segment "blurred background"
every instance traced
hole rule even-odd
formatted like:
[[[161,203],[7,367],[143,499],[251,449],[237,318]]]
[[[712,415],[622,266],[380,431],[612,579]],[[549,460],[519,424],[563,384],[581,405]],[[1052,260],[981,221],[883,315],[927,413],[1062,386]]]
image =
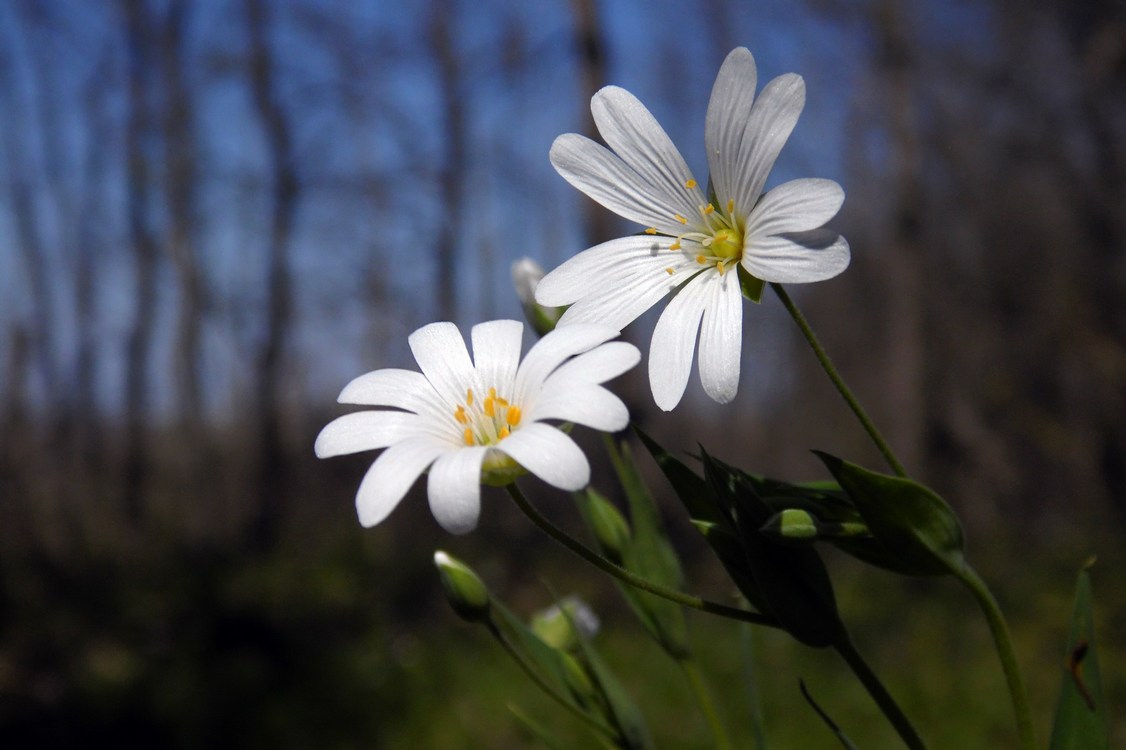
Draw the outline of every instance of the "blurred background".
[[[832,225],[851,240],[853,264],[840,278],[792,293],[910,471],[949,499],[969,526],[970,552],[1009,610],[1045,738],[1058,685],[1074,573],[1092,553],[1104,669],[1112,702],[1125,702],[1126,592],[1121,588],[1126,480],[1126,13],[1122,1],[714,0],[437,0],[337,3],[320,0],[15,0],[0,4],[0,745],[53,748],[104,740],[120,747],[529,747],[504,708],[510,699],[576,737],[585,736],[534,696],[494,644],[450,615],[429,560],[438,546],[468,560],[516,610],[526,614],[552,600],[540,578],[588,597],[603,615],[605,648],[669,747],[708,747],[675,671],[664,673],[610,586],[546,544],[499,493],[487,494],[479,532],[453,539],[436,528],[417,489],[381,528],[360,530],[352,499],[370,455],[316,462],[311,444],[349,378],[378,367],[413,367],[405,336],[428,321],[520,317],[508,266],[526,254],[550,268],[589,244],[634,230],[568,187],[546,160],[557,134],[590,131],[589,95],[611,82],[637,93],[703,175],[703,116],[715,71],[733,46],[748,45],[759,63],[759,83],[793,70],[807,79],[807,107],[768,184],[808,175],[839,180],[849,197]],[[747,309],[741,394],[726,407],[709,403],[695,381],[675,414],[657,413],[641,371],[617,382],[636,419],[673,451],[705,447],[742,468],[797,479],[821,476],[810,447],[882,467],[771,293]],[[904,582],[833,559],[842,603],[873,663],[937,747],[1004,746],[1015,741],[999,668],[972,602],[943,581]],[[796,692],[799,674],[855,739],[875,748],[895,740],[837,661],[766,634],[756,644],[771,735],[783,748],[833,744]],[[749,731],[734,629],[695,617],[726,717],[736,733]],[[667,516],[696,590],[726,597],[715,563],[670,501]],[[552,516],[578,530],[570,500],[526,482]],[[645,350],[655,316],[645,316],[627,334]],[[672,499],[647,463],[656,494]]]

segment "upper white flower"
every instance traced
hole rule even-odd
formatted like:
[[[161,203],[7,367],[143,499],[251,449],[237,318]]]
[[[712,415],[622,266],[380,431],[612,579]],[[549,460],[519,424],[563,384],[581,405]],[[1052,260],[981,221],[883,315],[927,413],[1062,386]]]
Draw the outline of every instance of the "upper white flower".
[[[629,92],[610,85],[592,98],[593,119],[610,149],[578,134],[565,134],[555,140],[550,155],[553,165],[568,182],[607,208],[646,227],[643,234],[612,240],[584,251],[546,275],[536,287],[536,301],[547,306],[571,305],[559,325],[594,321],[621,329],[671,292],[678,291],[656,324],[649,354],[649,374],[655,402],[666,411],[678,405],[688,382],[698,331],[700,378],[706,394],[721,404],[734,399],[739,381],[742,312],[740,274],[751,289],[765,282],[793,283],[825,280],[843,272],[850,260],[846,239],[821,227],[839,211],[845,193],[837,183],[826,179],[796,179],[762,193],[767,176],[804,106],[804,81],[797,74],[785,74],[769,82],[755,99],[757,72],[750,51],[741,47],[729,53],[714,83],[707,112],[705,137],[712,192],[709,196],[651,113]]]
[[[521,467],[560,489],[579,490],[589,482],[590,469],[585,455],[570,437],[544,420],[561,420],[608,431],[622,430],[629,421],[625,404],[601,385],[638,363],[641,354],[629,343],[613,341],[619,331],[602,325],[578,324],[547,334],[520,360],[523,324],[508,319],[477,324],[471,330],[473,361],[455,324],[442,322],[426,325],[409,336],[409,345],[422,372],[386,368],[360,376],[344,387],[338,402],[394,408],[357,412],[338,417],[321,431],[314,446],[318,458],[386,448],[369,469],[360,486],[356,501],[360,522],[369,528],[386,518],[418,478],[429,466],[428,494],[431,510],[441,526],[455,534],[475,528],[480,506],[480,481],[512,480]]]

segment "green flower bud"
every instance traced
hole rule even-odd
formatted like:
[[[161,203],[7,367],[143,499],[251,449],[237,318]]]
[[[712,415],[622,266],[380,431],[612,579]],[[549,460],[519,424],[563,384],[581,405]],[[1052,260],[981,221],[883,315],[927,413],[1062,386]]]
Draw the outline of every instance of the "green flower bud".
[[[803,541],[843,539],[869,536],[869,531],[863,522],[850,521],[836,522],[820,520],[805,510],[791,508],[782,511],[768,519],[761,529],[763,533],[783,541]]]
[[[631,539],[631,532],[627,521],[612,503],[595,491],[587,489],[586,498],[587,517],[591,528],[604,554],[616,563],[621,564]]]
[[[531,629],[537,636],[551,647],[561,651],[571,651],[577,646],[579,638],[591,638],[598,630],[601,624],[594,612],[578,597],[573,595],[564,598],[558,605],[554,605],[533,615]]]
[[[554,329],[565,308],[546,307],[537,303],[534,295],[536,287],[544,275],[542,267],[532,259],[525,257],[513,263],[511,270],[513,284],[520,299],[525,316],[538,335],[542,336]]]
[[[465,564],[451,557],[443,551],[435,551],[434,558],[447,599],[456,613],[465,620],[471,622],[480,622],[489,620],[490,606],[490,595],[485,585],[477,575]]]

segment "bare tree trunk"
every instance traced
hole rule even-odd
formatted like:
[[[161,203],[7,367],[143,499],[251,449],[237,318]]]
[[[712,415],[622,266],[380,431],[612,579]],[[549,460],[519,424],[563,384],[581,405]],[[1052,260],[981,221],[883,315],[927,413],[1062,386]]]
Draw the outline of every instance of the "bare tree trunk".
[[[450,30],[451,20],[455,12],[455,0],[437,0],[431,15],[430,43],[438,64],[440,89],[445,107],[443,127],[443,139],[446,151],[439,179],[441,202],[439,234],[436,239],[438,316],[441,320],[456,321],[458,313],[457,267],[459,236],[459,212],[466,169],[467,151],[462,67],[463,61],[459,59]]]
[[[259,501],[252,534],[258,549],[269,549],[278,534],[285,496],[285,461],[280,419],[283,353],[290,323],[292,286],[288,256],[293,218],[299,195],[299,181],[290,125],[280,99],[276,79],[275,59],[271,52],[267,35],[270,27],[267,7],[263,0],[245,0],[250,39],[249,72],[252,98],[265,133],[272,189],[271,222],[269,234],[267,280],[267,312],[264,337],[256,362],[258,439],[259,445],[257,488]]]
[[[185,0],[174,0],[169,7],[162,31],[162,71],[167,100],[164,119],[165,143],[165,187],[169,218],[168,253],[175,270],[179,295],[174,362],[179,417],[184,443],[192,451],[201,449],[203,441],[203,406],[200,340],[204,309],[204,286],[193,234],[197,213],[197,155],[192,94],[185,81],[186,63],[184,45],[184,32],[193,5]]]
[[[911,31],[900,0],[879,0],[873,9],[875,31],[879,46],[877,77],[881,80],[889,132],[890,151],[888,160],[894,170],[890,183],[892,235],[886,256],[881,259],[886,272],[888,337],[887,366],[883,368],[884,379],[883,404],[890,417],[888,436],[902,463],[910,469],[918,467],[923,454],[925,421],[924,375],[922,255],[921,246],[923,195],[921,180],[921,158],[913,91],[916,64]]]
[[[598,139],[598,133],[588,104],[590,99],[606,82],[606,45],[598,14],[598,0],[571,0],[573,23],[572,29],[574,44],[579,53],[581,87],[584,98],[583,112],[584,134],[593,139]],[[613,219],[611,213],[592,201],[584,199],[583,204],[585,235],[584,245],[589,246],[608,240],[613,234]]]
[[[150,227],[149,166],[144,144],[150,133],[150,118],[147,96],[151,56],[146,43],[150,29],[143,0],[124,0],[128,56],[128,96],[130,108],[126,131],[128,221],[135,268],[135,312],[126,352],[125,404],[126,436],[123,498],[125,513],[136,524],[144,514],[143,495],[149,459],[146,444],[147,421],[149,414],[149,362],[156,305],[156,276],[157,244]]]

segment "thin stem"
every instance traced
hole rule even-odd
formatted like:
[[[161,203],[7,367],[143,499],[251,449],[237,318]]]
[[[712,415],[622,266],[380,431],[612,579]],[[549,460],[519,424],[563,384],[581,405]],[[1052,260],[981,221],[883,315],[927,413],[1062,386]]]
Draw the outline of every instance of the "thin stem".
[[[996,600],[984,582],[970,566],[967,564],[955,572],[956,577],[968,588],[978,602],[988,622],[1006,679],[1009,692],[1012,700],[1021,746],[1025,750],[1034,750],[1037,745],[1026,691],[1016,658],[1007,624]]]
[[[834,644],[835,648],[864,686],[868,693],[875,701],[906,745],[913,750],[925,750],[925,744],[908,719],[874,672],[870,668],[849,637],[845,635],[838,643]]]
[[[612,739],[617,737],[615,730],[581,710],[575,704],[560,693],[549,683],[525,660],[523,656],[509,641],[494,621],[490,620],[485,623],[490,632],[506,652],[510,655],[533,682],[550,697],[583,722],[600,733]]]
[[[509,493],[521,509],[535,525],[563,546],[605,572],[632,586],[682,605],[727,618],[774,627],[780,627],[774,619],[763,614],[725,605],[668,588],[641,577],[603,557],[569,535],[542,515],[526,498],[514,482],[506,486]]]
[[[836,388],[894,472],[901,477],[906,477],[907,473],[880,432],[841,377],[803,315],[781,284],[771,282],[770,285],[796,323],[809,344],[816,358]]]
[[[710,726],[715,739],[715,746],[717,750],[732,750],[732,745],[724,728],[703,678],[699,671],[695,661],[691,656],[677,660],[688,679],[690,685],[698,700]]]

